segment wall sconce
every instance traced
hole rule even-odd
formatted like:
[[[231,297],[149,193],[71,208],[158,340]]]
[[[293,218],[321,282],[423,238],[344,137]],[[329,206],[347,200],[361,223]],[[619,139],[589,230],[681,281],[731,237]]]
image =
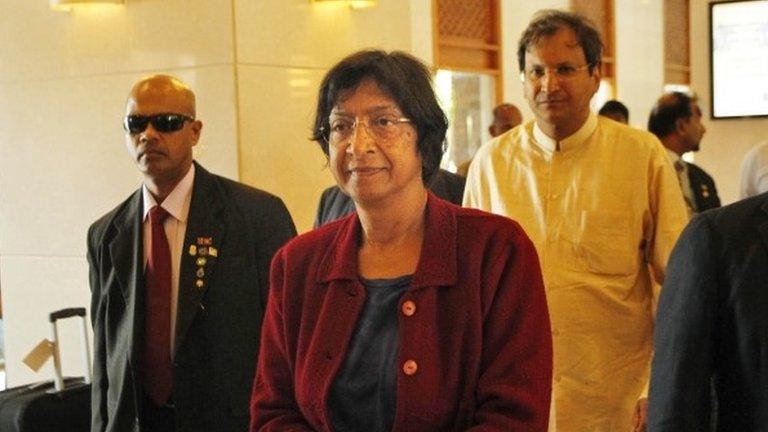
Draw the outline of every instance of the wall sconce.
[[[59,11],[70,11],[73,7],[81,5],[113,5],[124,4],[126,0],[50,0],[50,5],[51,9]]]
[[[378,0],[311,0],[312,2],[321,3],[345,3],[352,9],[361,9],[376,6]]]

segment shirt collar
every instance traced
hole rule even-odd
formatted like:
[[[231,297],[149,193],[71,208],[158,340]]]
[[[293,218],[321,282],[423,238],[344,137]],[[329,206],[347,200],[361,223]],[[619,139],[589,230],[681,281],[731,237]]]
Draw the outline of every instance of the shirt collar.
[[[161,204],[161,207],[177,220],[185,223],[187,219],[195,173],[195,167],[193,163],[192,166]],[[146,220],[149,212],[157,203],[153,195],[150,193],[145,184],[143,184],[142,189],[143,201],[144,205],[143,212],[143,220]]]
[[[685,161],[676,153],[668,149],[665,149],[667,153],[667,156],[670,161],[673,165],[677,162],[680,161],[683,166],[685,166]]]
[[[590,137],[597,127],[598,119],[596,114],[590,112],[588,117],[584,124],[573,134],[563,139],[559,140],[559,147],[560,151],[567,151],[577,147],[584,142]],[[548,136],[542,131],[537,122],[534,122],[533,131],[533,137],[535,142],[540,146],[548,151],[553,152],[558,148],[558,141]]]

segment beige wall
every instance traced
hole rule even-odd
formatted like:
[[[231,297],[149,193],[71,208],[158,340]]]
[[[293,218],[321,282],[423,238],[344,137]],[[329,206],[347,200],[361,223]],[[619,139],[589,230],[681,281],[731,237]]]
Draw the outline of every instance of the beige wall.
[[[662,11],[663,0],[647,0],[640,2],[619,1],[615,1],[615,28],[621,30],[616,32],[616,97],[629,107],[631,125],[643,129],[647,128],[647,121],[651,108],[663,90],[663,48]]]
[[[729,203],[739,199],[740,164],[746,152],[754,145],[768,139],[768,119],[711,119],[710,95],[709,46],[709,7],[708,2],[691,1],[691,36],[692,86],[698,95],[700,104],[704,112],[704,121],[707,132],[701,144],[701,150],[696,155],[696,163],[709,172],[715,179],[719,194],[724,203]]]

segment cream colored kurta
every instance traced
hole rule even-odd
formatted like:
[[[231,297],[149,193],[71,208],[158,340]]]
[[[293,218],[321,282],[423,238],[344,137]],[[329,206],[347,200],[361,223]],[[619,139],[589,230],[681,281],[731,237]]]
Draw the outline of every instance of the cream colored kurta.
[[[540,257],[551,317],[554,348],[554,371],[553,396],[557,429],[564,432],[609,431],[631,431],[633,408],[647,387],[652,346],[653,309],[658,293],[650,280],[653,276],[661,283],[668,256],[679,234],[687,222],[687,213],[676,175],[661,144],[653,135],[591,114],[581,130],[557,144],[530,121],[487,143],[479,150],[469,170],[463,205],[507,216],[519,222],[533,241]]]

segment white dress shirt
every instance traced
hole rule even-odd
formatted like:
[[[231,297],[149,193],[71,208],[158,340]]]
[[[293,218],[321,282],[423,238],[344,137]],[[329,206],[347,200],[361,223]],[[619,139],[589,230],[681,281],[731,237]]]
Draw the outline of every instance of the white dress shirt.
[[[687,163],[676,153],[668,149],[666,149],[668,157],[670,161],[675,169],[682,192],[685,199],[686,206],[688,211],[689,217],[695,214],[697,210],[696,202],[690,182]]]
[[[746,154],[741,166],[741,185],[740,190],[741,198],[745,198],[757,195],[768,191],[768,142],[763,142],[753,148]]]

